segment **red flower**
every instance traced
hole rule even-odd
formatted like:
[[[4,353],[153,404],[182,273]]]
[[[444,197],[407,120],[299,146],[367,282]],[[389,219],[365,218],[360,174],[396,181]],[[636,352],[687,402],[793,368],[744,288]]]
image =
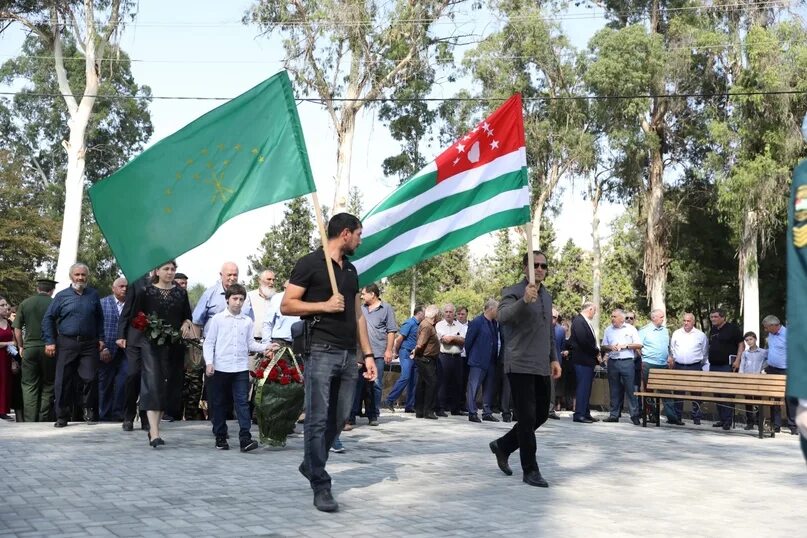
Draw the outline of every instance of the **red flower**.
[[[288,368],[288,364],[284,359],[280,359],[277,363],[277,366],[280,367],[281,370],[284,370]]]
[[[260,364],[260,368],[264,369],[267,368],[270,362],[270,360],[268,359],[263,359]]]
[[[132,327],[138,330],[143,331],[148,325],[148,319],[144,312],[139,311],[131,322]]]
[[[302,377],[298,372],[294,372],[292,375],[292,379],[296,382],[298,383],[302,383]]]
[[[250,371],[249,374],[252,378],[253,377],[257,378],[257,375],[255,371]]]
[[[278,370],[279,369],[273,368],[269,373],[268,379],[271,381],[276,381],[280,378],[280,374]]]
[[[255,377],[259,379],[263,378],[264,374],[264,369],[260,368],[257,368],[255,372]]]
[[[280,384],[283,385],[287,385],[291,383],[291,377],[286,375],[284,375],[280,377]]]

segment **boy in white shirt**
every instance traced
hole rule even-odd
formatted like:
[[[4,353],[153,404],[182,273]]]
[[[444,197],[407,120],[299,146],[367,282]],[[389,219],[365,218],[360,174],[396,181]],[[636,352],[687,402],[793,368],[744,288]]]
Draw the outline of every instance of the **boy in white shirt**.
[[[268,356],[272,354],[267,349],[267,344],[258,343],[253,339],[254,321],[240,312],[248,294],[243,286],[236,283],[224,290],[227,308],[210,319],[203,346],[203,354],[206,365],[207,384],[210,409],[217,449],[228,450],[226,417],[227,407],[225,400],[227,395],[232,394],[234,408],[239,424],[239,434],[240,450],[244,453],[258,448],[258,442],[252,439],[250,431],[251,421],[248,399],[250,381],[248,361],[250,352],[261,352]]]
[[[739,373],[759,374],[763,372],[767,363],[767,350],[757,346],[757,336],[753,331],[745,332],[744,339],[747,347],[742,353],[740,357],[740,362]],[[754,429],[758,414],[758,411],[753,410],[755,406],[750,405],[746,405],[746,423],[745,430],[749,430]]]

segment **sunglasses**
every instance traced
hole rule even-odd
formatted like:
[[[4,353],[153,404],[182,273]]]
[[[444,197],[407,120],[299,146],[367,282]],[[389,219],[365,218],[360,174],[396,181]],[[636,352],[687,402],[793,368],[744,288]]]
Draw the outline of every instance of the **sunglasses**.
[[[544,270],[548,269],[548,264],[544,263],[534,263],[534,267],[535,269],[539,269],[539,268]]]
[[[624,319],[629,320],[634,320],[635,318],[631,316],[626,316],[626,318]]]

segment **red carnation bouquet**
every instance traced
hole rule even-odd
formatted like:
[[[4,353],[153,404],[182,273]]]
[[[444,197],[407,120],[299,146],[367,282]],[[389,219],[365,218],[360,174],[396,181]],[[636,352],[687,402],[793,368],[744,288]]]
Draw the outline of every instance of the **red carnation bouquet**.
[[[255,384],[255,405],[261,443],[273,446],[285,446],[288,434],[294,431],[294,426],[304,406],[303,367],[297,360],[290,348],[282,346],[272,359],[262,358],[250,373]]]
[[[131,326],[137,330],[143,331],[147,339],[156,345],[172,344],[176,344],[180,343],[201,349],[202,343],[201,339],[183,338],[180,332],[162,319],[153,312],[147,315],[140,310],[131,321]]]

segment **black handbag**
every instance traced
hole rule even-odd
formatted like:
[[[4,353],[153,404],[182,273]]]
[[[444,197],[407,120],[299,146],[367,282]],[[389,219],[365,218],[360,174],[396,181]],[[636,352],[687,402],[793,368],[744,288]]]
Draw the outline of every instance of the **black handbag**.
[[[310,351],[312,335],[314,327],[320,320],[319,316],[309,319],[304,319],[296,322],[291,326],[292,346],[292,352],[296,355],[306,357],[309,355]]]

